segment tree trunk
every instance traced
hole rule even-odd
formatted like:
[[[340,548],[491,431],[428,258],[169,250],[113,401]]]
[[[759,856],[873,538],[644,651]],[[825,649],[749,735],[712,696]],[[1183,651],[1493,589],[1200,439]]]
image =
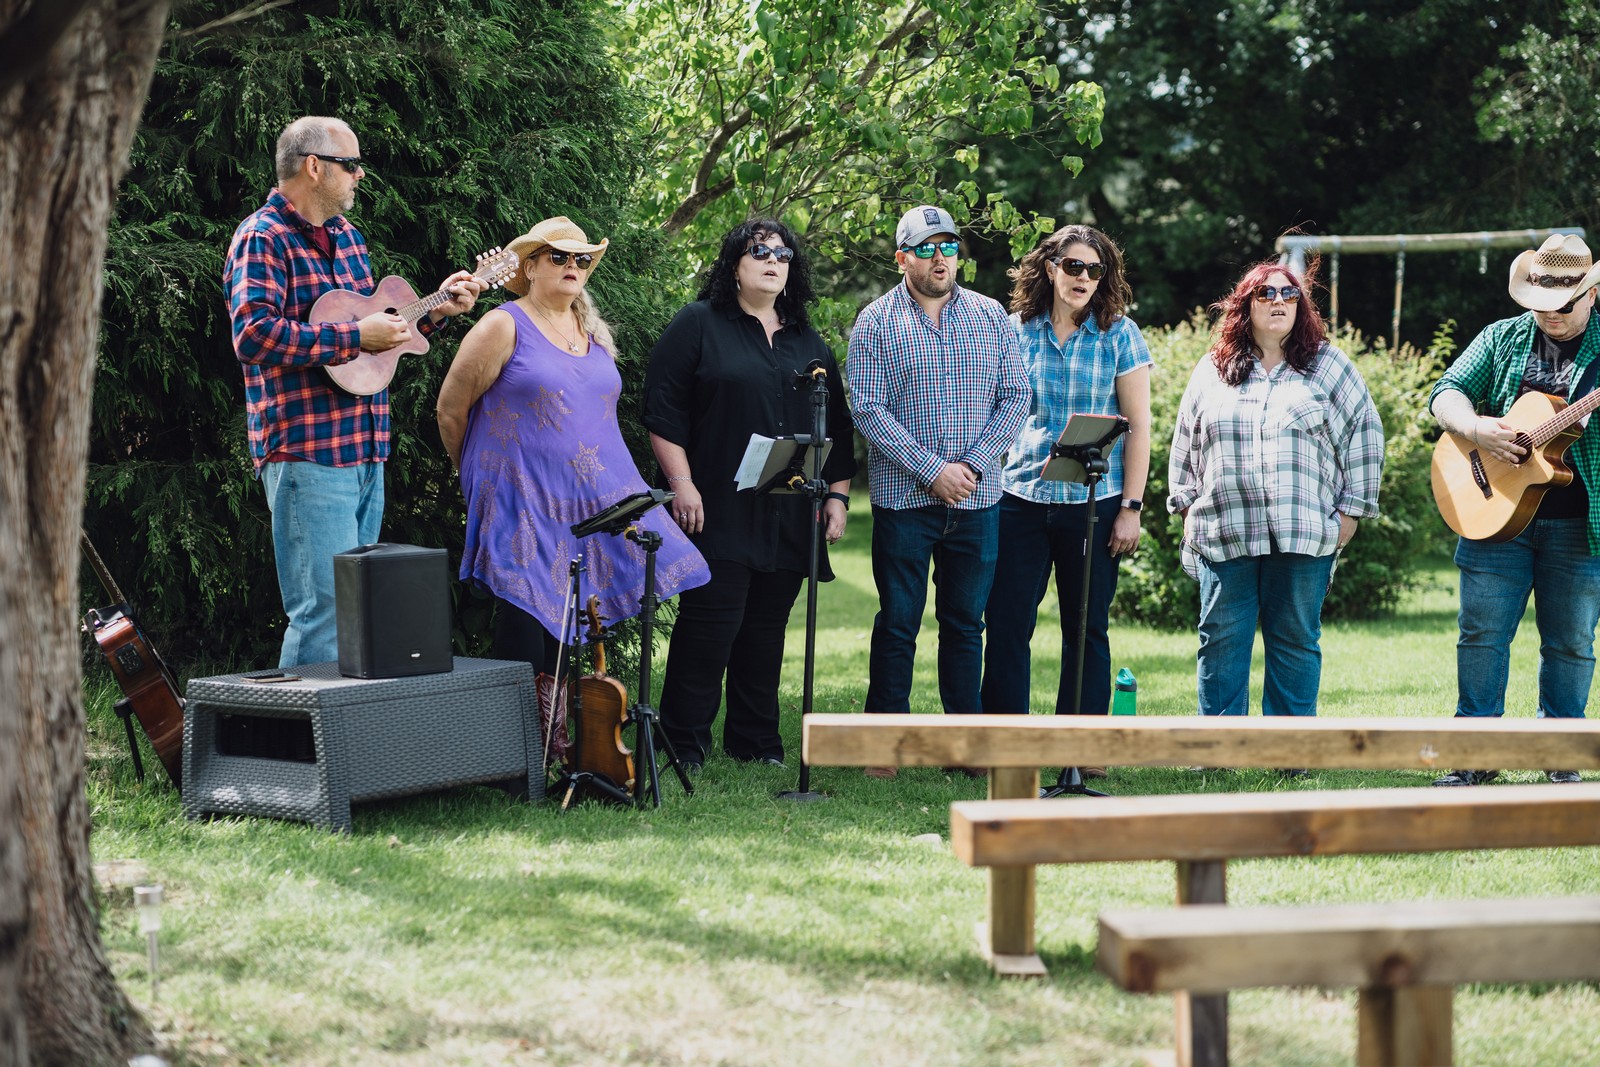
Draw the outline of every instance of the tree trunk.
[[[99,324],[102,264],[114,198],[160,45],[169,0],[91,0],[70,20],[41,13],[62,0],[0,0],[0,54],[15,54],[19,39],[38,60],[24,85],[10,71],[0,71],[0,360],[0,1064],[89,1065],[120,1063],[151,1046],[150,1030],[116,985],[99,938],[89,854],[90,819],[84,790],[84,718],[77,623],[79,551],[91,393]]]

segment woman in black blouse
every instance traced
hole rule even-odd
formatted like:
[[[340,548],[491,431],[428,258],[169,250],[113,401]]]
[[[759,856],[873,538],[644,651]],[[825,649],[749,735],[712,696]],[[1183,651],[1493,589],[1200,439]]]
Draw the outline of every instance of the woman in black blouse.
[[[661,724],[682,760],[695,769],[705,761],[726,678],[723,750],[734,759],[782,765],[784,752],[779,730],[778,686],[788,616],[809,567],[811,505],[805,495],[735,492],[735,473],[753,432],[770,437],[811,433],[810,389],[797,380],[815,362],[827,369],[828,435],[834,442],[822,474],[831,486],[824,505],[825,541],[835,543],[845,530],[849,483],[855,472],[852,425],[834,356],[809,322],[806,305],[813,299],[809,268],[794,234],[780,221],[750,220],[729,231],[695,301],[679,312],[654,346],[646,377],[644,416],[655,454],[673,493],[672,516],[708,560],[711,583],[681,594],[660,699]],[[831,580],[825,547],[820,554],[819,578]]]

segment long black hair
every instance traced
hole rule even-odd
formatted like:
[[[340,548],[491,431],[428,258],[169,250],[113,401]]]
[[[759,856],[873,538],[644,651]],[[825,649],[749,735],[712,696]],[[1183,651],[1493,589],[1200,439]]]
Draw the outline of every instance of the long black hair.
[[[735,226],[723,239],[718,256],[703,275],[697,299],[706,300],[716,309],[725,311],[737,306],[737,266],[749,247],[765,238],[777,237],[796,252],[790,263],[786,287],[774,304],[783,323],[804,329],[810,326],[807,306],[815,297],[808,260],[798,236],[779,220],[768,218],[753,218]]]

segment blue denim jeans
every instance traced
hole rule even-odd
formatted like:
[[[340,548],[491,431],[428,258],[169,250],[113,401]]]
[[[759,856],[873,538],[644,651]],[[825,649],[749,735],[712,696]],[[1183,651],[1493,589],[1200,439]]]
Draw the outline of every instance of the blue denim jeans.
[[[288,622],[280,655],[279,667],[336,660],[338,655],[332,555],[378,541],[384,505],[383,464],[366,463],[350,467],[330,467],[311,462],[290,461],[265,463],[261,475],[272,517],[272,533],[280,592]]]
[[[998,561],[985,615],[986,631],[981,709],[989,713],[1028,713],[1030,709],[1031,643],[1039,608],[1054,569],[1060,614],[1061,654],[1055,713],[1108,714],[1111,688],[1111,662],[1107,632],[1109,613],[1118,578],[1117,560],[1109,551],[1111,528],[1120,511],[1121,496],[1115,495],[1097,501],[1094,545],[1091,553],[1081,701],[1075,692],[1078,622],[1083,585],[1086,514],[1084,503],[1047,505],[1006,494],[1000,504],[999,539],[1004,548]]]
[[[1329,585],[1334,557],[1274,552],[1215,563],[1199,558],[1201,600],[1197,665],[1199,708],[1201,715],[1247,715],[1250,669],[1255,633],[1259,622],[1265,652],[1265,678],[1262,702],[1263,715],[1315,715],[1320,683],[1320,612]]]
[[[1532,592],[1540,641],[1538,717],[1584,717],[1594,670],[1593,642],[1600,611],[1600,558],[1589,555],[1585,520],[1577,518],[1535,520],[1519,537],[1504,543],[1460,539],[1454,557],[1461,573],[1458,647],[1458,716],[1502,716],[1509,673],[1510,648]]]
[[[908,712],[917,639],[926,602],[929,560],[933,563],[935,614],[938,621],[938,676],[942,707],[946,713],[976,713],[980,708],[983,614],[990,592],[998,549],[998,503],[982,509],[960,510],[939,505],[901,510],[873,507],[872,563],[880,603],[871,638],[869,683],[864,708],[866,712]]]

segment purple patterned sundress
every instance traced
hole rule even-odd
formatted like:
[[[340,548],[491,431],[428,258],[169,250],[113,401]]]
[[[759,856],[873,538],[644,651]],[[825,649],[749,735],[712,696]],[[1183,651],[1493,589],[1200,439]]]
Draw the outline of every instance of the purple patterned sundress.
[[[471,408],[463,446],[460,477],[466,504],[466,537],[460,575],[530,613],[559,638],[572,558],[581,551],[584,567],[580,599],[598,595],[600,614],[610,623],[639,614],[645,562],[643,549],[621,535],[595,534],[578,541],[569,528],[628,495],[648,488],[623,441],[615,411],[623,383],[611,353],[592,339],[587,355],[575,356],[548,341],[519,306],[509,302],[501,306],[516,323],[516,344],[500,375]],[[657,555],[657,591],[662,599],[710,581],[707,563],[662,507],[645,514],[642,525],[663,535]]]

